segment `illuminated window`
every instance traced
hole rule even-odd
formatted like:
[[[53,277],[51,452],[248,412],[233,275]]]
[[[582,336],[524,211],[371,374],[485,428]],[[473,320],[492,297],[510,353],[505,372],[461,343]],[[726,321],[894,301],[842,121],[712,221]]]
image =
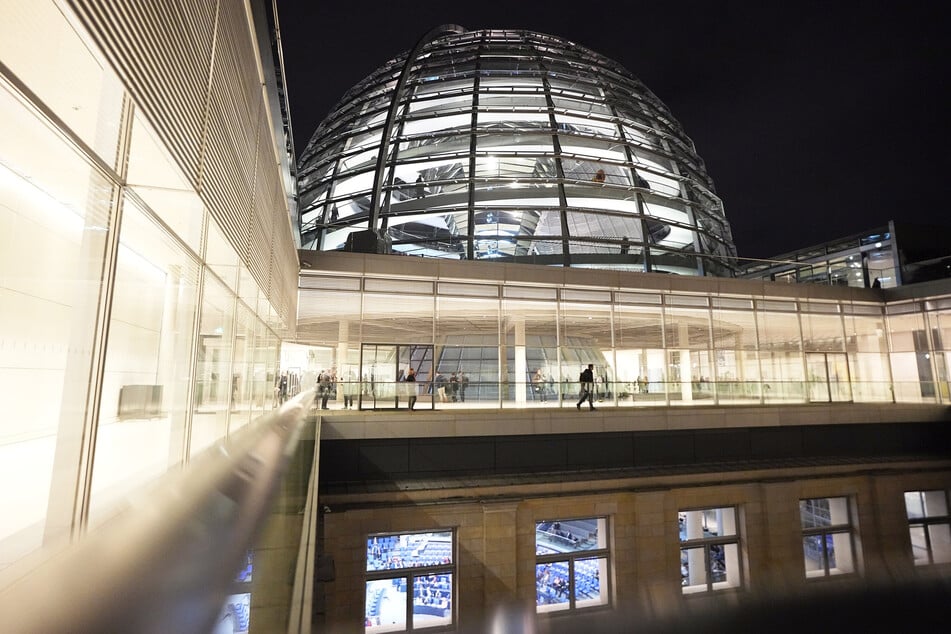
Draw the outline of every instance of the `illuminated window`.
[[[606,518],[586,518],[582,519],[540,521],[536,523],[536,603],[538,612],[579,609],[608,604],[608,592],[607,588],[609,553],[607,546]]]
[[[808,578],[846,574],[855,572],[855,555],[853,541],[853,530],[848,498],[844,497],[820,498],[800,500],[800,510],[805,573]]]
[[[447,531],[381,535],[372,535],[367,538],[366,574],[365,633],[404,631],[449,626],[453,624],[455,560],[453,531]]]
[[[940,489],[930,491],[912,491],[904,493],[905,504],[915,565],[925,565],[951,562],[951,518],[949,514],[948,492]]]
[[[742,577],[736,507],[721,507],[682,511],[678,515],[681,550],[681,568],[682,590],[684,594],[707,592],[742,586]]]

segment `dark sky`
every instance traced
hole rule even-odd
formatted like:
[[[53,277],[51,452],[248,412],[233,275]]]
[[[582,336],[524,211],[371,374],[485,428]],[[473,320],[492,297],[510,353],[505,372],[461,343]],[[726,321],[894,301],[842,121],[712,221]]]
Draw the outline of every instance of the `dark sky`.
[[[488,28],[526,29],[564,37],[617,61],[645,83],[668,107],[695,143],[721,196],[740,257],[768,257],[868,229],[893,220],[951,225],[948,215],[949,133],[949,26],[936,1],[850,2],[662,2],[448,1],[328,2],[313,0],[278,0],[290,109],[297,153],[343,93],[387,60],[408,49],[430,28],[451,22],[473,30]]]

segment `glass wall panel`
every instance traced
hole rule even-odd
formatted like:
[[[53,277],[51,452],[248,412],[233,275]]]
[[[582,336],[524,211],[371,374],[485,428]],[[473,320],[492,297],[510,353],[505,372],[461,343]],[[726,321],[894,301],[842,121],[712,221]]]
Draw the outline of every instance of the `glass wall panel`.
[[[340,341],[357,342],[361,340],[360,331],[362,294],[355,292],[347,292],[301,289],[299,293],[298,312],[297,340],[303,343],[315,344],[320,343],[332,345]]]
[[[693,309],[667,306],[665,310],[665,337],[668,350],[668,369],[665,387],[671,402],[688,403],[700,396],[701,381],[707,398],[713,394],[708,382],[712,374],[711,359],[709,352],[711,331],[710,324],[710,312],[706,309]]]
[[[127,182],[129,186],[195,253],[202,253],[201,244],[205,218],[205,209],[201,200],[170,157],[154,131],[137,112],[133,119],[132,136],[129,153]]]
[[[191,455],[195,455],[226,435],[228,427],[228,408],[232,393],[232,360],[234,328],[235,296],[212,276],[205,276],[198,339],[196,378],[191,443]]]
[[[902,315],[888,315],[886,321],[889,334],[891,373],[897,400],[906,402],[931,401],[937,397],[936,379],[928,334],[925,328],[923,314],[916,312]]]
[[[430,296],[399,294],[366,293],[364,299],[361,340],[365,343],[433,343],[434,309],[434,298]]]
[[[193,317],[197,308],[198,264],[145,213],[127,198],[124,206],[109,327],[108,344],[103,377],[93,476],[90,515],[92,521],[124,494],[161,475],[169,468],[182,462],[193,345]]]
[[[251,403],[251,382],[252,372],[251,368],[254,343],[254,324],[256,320],[253,313],[242,302],[238,302],[235,315],[235,335],[233,359],[231,371],[231,397],[229,427],[229,434],[250,423],[252,410]],[[292,397],[295,392],[287,394]]]
[[[561,352],[563,357],[562,376],[567,381],[574,380],[573,390],[577,392],[579,387],[578,378],[581,372],[589,363],[594,365],[594,400],[600,402],[607,401],[612,402],[616,400],[617,384],[613,344],[611,306],[607,304],[579,304],[564,302],[561,306]],[[541,367],[542,371],[548,376],[557,369],[553,367]],[[537,368],[528,368],[531,373],[536,372]]]
[[[763,396],[767,401],[788,400],[800,400],[805,397],[804,386],[804,360],[800,350],[802,344],[798,315],[794,313],[762,311],[757,314]]]
[[[254,321],[255,333],[249,380],[251,381],[251,402],[252,418],[261,415],[272,408],[273,391],[273,374],[277,356],[277,350],[279,342],[274,334],[267,327],[264,321],[259,318]],[[302,390],[312,387],[312,382],[302,384]]]
[[[891,401],[894,397],[890,380],[888,348],[883,315],[853,315],[845,314],[844,320],[850,377],[854,400],[858,402]]]
[[[712,314],[712,334],[715,350],[715,362],[716,388],[720,402],[733,402],[756,401],[760,398],[760,378],[757,348],[757,335],[755,315],[751,303],[747,302],[749,306],[746,310],[728,310],[714,307]]]
[[[803,343],[805,351],[817,351],[840,352],[845,348],[842,318],[837,314],[823,314],[801,313],[803,337]]]
[[[538,367],[558,368],[557,304],[553,301],[543,302],[504,299],[502,305],[502,329],[503,335],[500,359],[501,364],[500,373],[503,381],[502,398],[507,401],[511,400],[521,407],[530,398],[532,371]],[[565,377],[567,385],[571,385],[572,395],[578,391],[576,383],[578,371],[574,371],[573,377]],[[560,374],[552,372],[555,385],[561,380]]]
[[[0,23],[0,59],[49,108],[108,165],[116,167],[118,158],[118,140],[123,92],[121,83],[108,66],[99,62],[66,20],[56,2],[49,0],[37,0],[28,2],[4,2],[4,18]],[[9,144],[11,139],[5,136],[4,143]]]
[[[5,409],[0,431],[0,481],[19,485],[0,487],[0,569],[41,545],[51,487],[75,492],[75,468],[63,468],[65,479],[52,480],[54,455],[57,442],[78,443],[83,434],[93,344],[114,189],[110,183],[88,165],[0,82],[0,115],[4,122],[4,137],[0,149],[0,313],[0,395]],[[5,64],[9,47],[18,40],[7,37],[18,25],[6,20],[1,28]]]
[[[224,236],[213,217],[209,217],[208,221],[207,246],[205,257],[206,264],[226,285],[230,289],[236,293],[238,289],[238,279],[239,261],[237,253]]]
[[[461,402],[498,401],[499,363],[499,302],[497,298],[486,299],[447,297],[438,297],[437,302],[436,343],[436,357],[438,371],[447,376],[457,372],[459,383],[458,397]]]
[[[615,350],[619,399],[620,405],[665,401],[666,356],[663,347],[664,340],[662,315],[660,306],[638,306],[616,305],[615,310]]]

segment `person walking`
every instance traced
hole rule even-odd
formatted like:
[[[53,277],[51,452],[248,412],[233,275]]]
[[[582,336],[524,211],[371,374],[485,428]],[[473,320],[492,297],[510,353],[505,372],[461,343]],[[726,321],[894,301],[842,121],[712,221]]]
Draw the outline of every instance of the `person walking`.
[[[458,378],[455,372],[451,372],[451,375],[449,381],[449,391],[450,397],[452,402],[457,402],[457,399],[459,384]]]
[[[579,378],[580,388],[580,398],[576,405],[576,409],[580,410],[583,402],[588,401],[590,412],[596,409],[593,404],[593,391],[594,385],[593,364],[588,364],[586,368],[581,373]]]
[[[460,377],[459,390],[460,401],[465,403],[465,397],[467,388],[469,384],[469,378],[466,372],[462,372]]]

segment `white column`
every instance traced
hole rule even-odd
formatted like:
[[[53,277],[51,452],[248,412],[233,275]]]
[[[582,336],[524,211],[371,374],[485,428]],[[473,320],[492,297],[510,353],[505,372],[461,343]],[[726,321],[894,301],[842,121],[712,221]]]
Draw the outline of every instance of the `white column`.
[[[688,549],[688,585],[706,585],[707,579],[704,558],[704,549],[700,548]],[[686,534],[688,540],[703,538],[702,521],[702,511],[687,511],[685,520]]]
[[[526,394],[525,383],[527,379],[527,366],[525,340],[525,323],[524,318],[516,315],[514,324],[515,348],[515,403],[523,407],[526,403]]]

